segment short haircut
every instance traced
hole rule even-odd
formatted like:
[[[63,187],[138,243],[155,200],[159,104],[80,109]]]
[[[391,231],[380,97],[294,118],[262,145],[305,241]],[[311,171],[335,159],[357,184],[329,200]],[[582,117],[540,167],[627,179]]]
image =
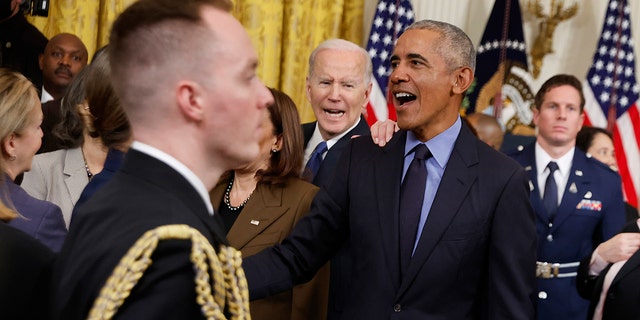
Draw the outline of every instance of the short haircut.
[[[535,108],[539,110],[544,100],[545,95],[552,89],[564,85],[568,85],[574,88],[578,91],[580,98],[580,113],[582,113],[584,109],[585,103],[585,98],[582,89],[582,85],[580,81],[575,76],[566,74],[559,74],[553,76],[543,83],[541,87],[536,94],[534,100],[534,104]]]
[[[603,128],[587,126],[583,126],[577,135],[576,140],[576,147],[584,152],[586,152],[592,146],[594,138],[598,134],[603,134],[613,141],[613,138],[611,133]]]
[[[99,137],[104,145],[109,148],[120,146],[128,141],[131,136],[131,128],[128,119],[114,90],[112,84],[110,77],[111,70],[107,50],[101,49],[95,54],[90,66],[87,76],[86,85],[86,99],[94,119],[92,123],[92,127],[89,133],[91,137]]]
[[[335,50],[360,52],[366,65],[365,64],[364,82],[367,86],[371,81],[372,71],[373,67],[368,52],[358,45],[352,42],[342,39],[329,39],[319,44],[312,52],[309,57],[309,66],[308,75],[312,77],[314,70],[316,57],[319,52],[326,49]]]
[[[275,185],[284,185],[287,179],[293,177],[299,177],[303,162],[304,146],[303,136],[298,111],[296,106],[292,99],[285,93],[276,89],[269,88],[274,97],[274,103],[267,108],[274,128],[273,134],[282,138],[282,147],[280,151],[271,154],[269,169],[258,171],[257,175],[259,183]]]
[[[111,71],[115,89],[127,112],[138,110],[138,106],[152,105],[158,101],[149,101],[157,96],[159,82],[182,75],[187,75],[202,81],[216,81],[215,76],[207,73],[208,68],[202,68],[202,63],[209,63],[216,60],[211,50],[217,45],[215,35],[204,23],[201,14],[201,8],[208,6],[229,12],[232,6],[231,0],[141,0],[135,2],[120,14],[113,24],[110,36],[109,53],[112,69]],[[134,121],[134,116],[129,114],[130,120]],[[144,117],[142,113],[137,118]]]
[[[459,28],[451,24],[443,22],[431,20],[421,20],[415,22],[406,29],[405,32],[409,30],[429,30],[439,33],[441,36],[435,44],[434,50],[439,55],[444,58],[450,70],[454,70],[457,68],[464,66],[468,67],[475,72],[476,64],[476,52],[472,42],[466,33]]]

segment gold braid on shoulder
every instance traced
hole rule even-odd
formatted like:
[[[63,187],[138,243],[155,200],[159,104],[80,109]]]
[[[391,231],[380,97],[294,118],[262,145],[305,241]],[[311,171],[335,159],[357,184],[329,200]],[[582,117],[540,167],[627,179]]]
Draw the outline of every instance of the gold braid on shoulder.
[[[88,319],[93,320],[101,320],[112,319],[121,305],[152,262],[151,257],[160,240],[174,239],[181,240],[191,240],[192,244],[190,259],[194,265],[196,300],[199,305],[204,316],[210,320],[226,319],[224,313],[225,303],[228,303],[228,309],[231,319],[250,320],[248,287],[244,273],[241,267],[242,259],[239,251],[231,247],[220,245],[217,254],[207,239],[197,230],[186,225],[164,225],[148,231],[141,237],[137,241],[122,258],[103,287],[89,314]],[[211,287],[211,278],[213,276],[214,291]]]

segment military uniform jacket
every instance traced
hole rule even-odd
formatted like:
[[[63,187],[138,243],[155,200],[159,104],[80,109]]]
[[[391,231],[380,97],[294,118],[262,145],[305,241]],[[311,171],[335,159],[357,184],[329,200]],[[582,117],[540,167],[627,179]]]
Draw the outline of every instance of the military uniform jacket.
[[[523,166],[529,177],[530,199],[536,218],[538,262],[565,263],[578,262],[584,257],[590,254],[599,243],[608,239],[621,230],[625,223],[625,212],[619,175],[598,161],[590,157],[580,150],[575,150],[570,173],[562,198],[554,219],[550,221],[541,197],[537,180],[537,170],[535,158],[535,142],[510,155]],[[538,279],[538,319],[561,319],[565,320],[578,319],[586,319],[588,303],[577,294],[575,276],[547,279]],[[567,271],[575,273],[578,268],[575,267]]]

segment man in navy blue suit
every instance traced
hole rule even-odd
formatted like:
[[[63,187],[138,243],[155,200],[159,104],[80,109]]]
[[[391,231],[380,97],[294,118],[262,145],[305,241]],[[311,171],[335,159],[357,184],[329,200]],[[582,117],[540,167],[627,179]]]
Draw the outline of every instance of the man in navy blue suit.
[[[534,120],[538,134],[535,142],[515,152],[512,157],[520,163],[529,175],[531,192],[530,199],[535,212],[538,241],[537,281],[538,285],[537,319],[586,319],[589,302],[578,295],[575,282],[579,261],[591,253],[597,244],[612,237],[621,229],[625,222],[625,216],[620,177],[605,165],[587,155],[575,147],[576,137],[584,121],[583,109],[585,102],[580,81],[572,75],[555,75],[545,82],[535,96]]]
[[[468,36],[458,28],[446,23],[425,20],[417,22],[401,35],[391,58],[390,90],[396,110],[400,129],[384,147],[376,146],[370,137],[351,139],[344,148],[333,177],[318,193],[308,216],[299,221],[289,237],[280,244],[248,258],[243,263],[252,299],[276,293],[308,279],[347,242],[350,263],[350,289],[345,293],[342,312],[329,315],[333,319],[528,319],[534,318],[535,258],[535,229],[533,212],[528,200],[529,191],[524,170],[514,161],[478,140],[461,120],[458,111],[464,95],[474,79],[475,49]],[[418,221],[406,227],[404,206],[411,202],[401,201],[408,193],[423,199],[422,206],[416,206]],[[410,167],[428,172],[426,178],[420,180],[425,192],[402,187],[403,179],[416,180],[413,175],[405,174]],[[413,228],[414,237],[408,243],[414,249],[407,252],[401,226],[403,231]],[[414,155],[428,147],[427,158]]]
[[[341,39],[330,39],[320,44],[311,54],[309,60],[309,73],[307,77],[307,96],[317,120],[302,125],[304,137],[306,170],[304,174],[309,181],[318,186],[326,184],[333,175],[343,150],[352,137],[369,134],[369,127],[362,113],[368,103],[371,90],[372,63],[367,52],[357,44]],[[330,270],[332,287],[330,288],[328,313],[341,312],[345,294],[350,286],[350,260],[347,252],[348,244],[343,247],[331,260],[332,266]],[[326,145],[326,151],[317,151],[318,144]]]
[[[348,141],[354,136],[369,134],[369,128],[362,114],[368,102],[372,87],[371,79],[372,71],[372,64],[368,54],[364,49],[354,43],[341,39],[330,39],[320,44],[311,54],[309,60],[309,73],[306,80],[307,96],[317,121],[303,124],[305,152],[305,164],[309,163],[319,143],[326,143],[326,151],[319,155],[323,158],[316,172],[305,172],[311,182],[319,187],[325,184],[332,176],[339,158]]]

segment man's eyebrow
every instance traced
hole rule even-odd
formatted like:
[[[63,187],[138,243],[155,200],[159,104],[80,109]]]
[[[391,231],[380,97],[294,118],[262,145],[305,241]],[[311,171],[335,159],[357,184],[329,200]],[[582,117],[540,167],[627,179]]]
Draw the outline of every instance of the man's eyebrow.
[[[425,57],[419,54],[415,53],[409,53],[407,56],[408,58],[413,59],[419,59],[421,60],[428,61]]]
[[[418,59],[428,62],[428,59],[427,59],[423,56],[420,54],[414,53],[410,53],[406,55],[408,59]],[[398,59],[400,58],[399,55],[395,54],[390,57],[390,60]]]

